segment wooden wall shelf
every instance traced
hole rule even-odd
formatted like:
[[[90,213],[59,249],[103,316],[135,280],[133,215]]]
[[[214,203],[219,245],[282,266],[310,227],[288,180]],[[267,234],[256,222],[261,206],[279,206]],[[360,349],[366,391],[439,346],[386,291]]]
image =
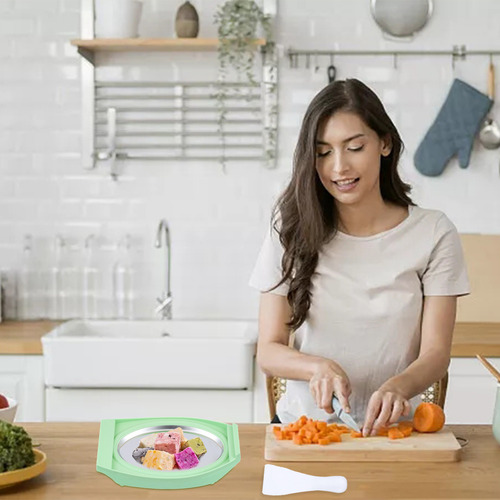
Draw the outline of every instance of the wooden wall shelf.
[[[77,39],[71,40],[71,44],[77,47],[79,53],[93,64],[95,52],[102,51],[216,51],[220,41],[216,38],[131,38],[129,39]],[[257,39],[252,42],[256,48],[266,45],[266,39]]]

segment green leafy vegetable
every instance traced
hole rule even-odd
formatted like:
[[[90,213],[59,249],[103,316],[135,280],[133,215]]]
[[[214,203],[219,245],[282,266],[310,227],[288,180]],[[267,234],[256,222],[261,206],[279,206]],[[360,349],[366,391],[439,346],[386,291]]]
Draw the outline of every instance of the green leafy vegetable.
[[[32,440],[24,428],[0,420],[0,472],[12,471],[30,466],[35,463],[35,456],[32,447]]]

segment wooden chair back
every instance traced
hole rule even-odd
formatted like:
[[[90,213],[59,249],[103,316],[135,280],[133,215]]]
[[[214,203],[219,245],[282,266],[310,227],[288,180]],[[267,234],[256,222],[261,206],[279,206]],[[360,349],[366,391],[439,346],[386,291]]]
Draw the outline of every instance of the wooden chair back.
[[[268,376],[266,379],[268,402],[270,418],[272,420],[276,415],[276,405],[279,400],[286,391],[286,380],[279,377]],[[441,380],[440,380],[435,383],[425,391],[421,396],[423,402],[432,402],[444,409],[446,395],[448,382],[448,372]]]

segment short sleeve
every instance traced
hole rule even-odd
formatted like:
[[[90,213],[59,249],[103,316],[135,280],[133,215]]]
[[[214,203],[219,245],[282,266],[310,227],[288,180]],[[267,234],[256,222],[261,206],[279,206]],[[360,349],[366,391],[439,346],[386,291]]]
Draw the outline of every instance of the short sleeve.
[[[434,243],[427,266],[422,276],[423,296],[441,295],[448,296],[460,296],[470,294],[470,288],[464,256],[460,239],[457,229],[444,213],[436,222],[434,237]]]
[[[271,227],[267,232],[255,265],[249,281],[250,286],[264,292],[269,291],[273,293],[287,296],[289,285],[287,281],[275,289],[269,290],[282,280],[282,271],[281,262],[284,250],[279,240],[279,236],[275,228]]]

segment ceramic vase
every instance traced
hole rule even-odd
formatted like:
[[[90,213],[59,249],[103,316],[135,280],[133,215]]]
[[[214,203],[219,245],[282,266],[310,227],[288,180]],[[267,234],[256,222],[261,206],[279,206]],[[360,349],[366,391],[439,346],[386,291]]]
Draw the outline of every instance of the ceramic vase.
[[[198,14],[194,6],[188,1],[180,6],[177,12],[175,22],[175,31],[178,38],[193,38],[197,37],[199,30],[199,19]]]

